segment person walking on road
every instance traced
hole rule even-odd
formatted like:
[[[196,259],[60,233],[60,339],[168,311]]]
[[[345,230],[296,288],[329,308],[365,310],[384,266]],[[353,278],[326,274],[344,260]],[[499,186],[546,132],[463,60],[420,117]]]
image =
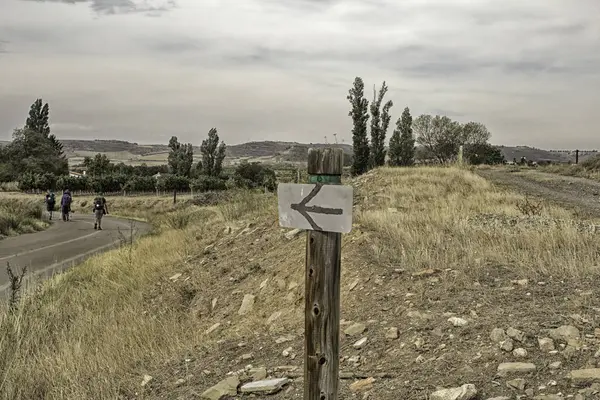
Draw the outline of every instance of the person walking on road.
[[[94,200],[94,206],[93,211],[94,209],[95,218],[94,229],[102,230],[101,224],[103,215],[108,214],[108,209],[106,204],[106,200],[101,191]]]
[[[62,220],[66,222],[67,221],[69,221],[69,214],[71,210],[71,207],[72,197],[70,192],[68,188],[63,191],[63,195],[61,199],[61,206]]]
[[[54,208],[55,208],[55,202],[56,202],[54,193],[52,190],[48,190],[46,195],[45,197],[45,201],[48,213],[49,213],[49,220],[52,220]]]

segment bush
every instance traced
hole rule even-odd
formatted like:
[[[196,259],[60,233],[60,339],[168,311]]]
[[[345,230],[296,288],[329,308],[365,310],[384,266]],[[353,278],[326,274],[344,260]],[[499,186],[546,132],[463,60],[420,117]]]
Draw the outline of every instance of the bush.
[[[237,186],[241,188],[247,188],[249,189],[266,187],[268,191],[273,191],[277,188],[277,183],[275,171],[271,168],[257,162],[250,163],[242,162],[236,169],[234,175],[234,180]]]
[[[499,148],[488,143],[482,143],[480,144],[476,144],[466,145],[464,149],[464,154],[465,158],[470,164],[474,165],[487,164],[487,165],[502,164],[506,161]]]
[[[226,181],[219,177],[208,176],[206,175],[201,175],[200,177],[192,181],[191,186],[192,190],[196,192],[218,191],[227,189]]]

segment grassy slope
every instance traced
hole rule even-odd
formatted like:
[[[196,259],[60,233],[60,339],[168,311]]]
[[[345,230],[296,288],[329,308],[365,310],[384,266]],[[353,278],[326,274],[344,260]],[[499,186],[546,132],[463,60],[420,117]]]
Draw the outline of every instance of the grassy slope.
[[[44,229],[49,225],[44,217],[43,204],[38,201],[28,198],[14,199],[3,196],[0,196],[0,238],[4,236],[12,236],[24,233],[29,233],[39,231]]]
[[[36,399],[190,398],[246,364],[239,356],[251,352],[253,365],[271,366],[302,363],[304,239],[286,240],[277,224],[276,197],[256,194],[236,197],[221,206],[181,208],[162,217],[165,222],[184,219],[191,224],[184,230],[165,229],[160,235],[143,238],[136,245],[99,256],[47,283],[45,288],[26,300],[16,315],[4,316],[0,322],[0,392],[3,399]],[[398,377],[390,383],[379,381],[373,390],[376,399],[422,398],[437,385],[458,385],[472,381],[485,391],[485,398],[507,393],[491,383],[498,362],[514,360],[489,344],[489,330],[509,324],[536,333],[544,320],[561,320],[561,316],[590,307],[596,299],[567,296],[574,289],[591,288],[598,275],[600,244],[595,236],[578,230],[568,211],[547,207],[541,217],[523,218],[516,205],[522,197],[493,189],[488,182],[464,170],[449,168],[418,168],[402,170],[382,169],[356,180],[355,230],[343,238],[342,319],[368,323],[369,347],[362,353],[351,348],[356,338],[342,338],[342,356],[361,354],[364,361],[354,367],[343,360],[342,369],[358,369],[369,375],[382,370]],[[254,310],[243,317],[237,314],[243,295],[249,293],[257,296]],[[448,311],[472,321],[468,328],[456,329],[447,325]],[[511,279],[545,280],[546,285],[514,289]],[[384,330],[397,325],[401,335],[398,341],[385,341]],[[281,350],[291,344],[299,355],[294,361],[281,357]],[[274,398],[292,398],[302,392],[300,383]],[[292,343],[275,345],[275,337],[291,333]],[[429,311],[431,318],[409,318],[410,311]],[[146,372],[155,378],[145,389],[139,385]],[[421,335],[427,345],[418,351],[412,343]],[[340,398],[349,398],[348,385],[343,383]],[[205,331],[216,323],[222,324],[209,336]],[[428,269],[437,269],[423,276],[411,274]],[[166,202],[150,206],[168,211]],[[279,312],[280,316],[268,324],[268,318]],[[530,348],[531,358],[543,357]],[[414,362],[422,354],[427,362]],[[348,285],[357,279],[358,283],[352,290]]]
[[[579,164],[561,165],[551,165],[541,168],[542,171],[564,175],[581,177],[600,181],[600,156],[594,156],[583,161]]]

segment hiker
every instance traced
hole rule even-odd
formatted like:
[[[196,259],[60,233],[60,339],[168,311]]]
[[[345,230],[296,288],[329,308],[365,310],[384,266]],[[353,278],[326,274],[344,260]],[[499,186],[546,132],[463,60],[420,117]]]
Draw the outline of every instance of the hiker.
[[[61,208],[62,218],[64,222],[69,221],[69,214],[71,210],[71,207],[72,197],[70,192],[68,188],[63,191],[63,195],[61,199]]]
[[[49,215],[49,220],[52,220],[53,213],[55,206],[55,195],[53,191],[49,190],[48,190],[46,195],[45,197],[45,201]]]
[[[94,229],[102,230],[101,224],[102,218],[105,214],[108,214],[108,208],[107,210],[106,200],[101,191],[94,200],[94,204],[93,209],[95,217]]]

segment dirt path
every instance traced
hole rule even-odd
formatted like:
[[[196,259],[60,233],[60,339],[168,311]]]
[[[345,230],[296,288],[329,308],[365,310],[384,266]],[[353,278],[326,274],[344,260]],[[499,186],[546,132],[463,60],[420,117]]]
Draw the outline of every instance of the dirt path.
[[[565,176],[531,170],[524,170],[517,172],[511,172],[506,168],[494,168],[483,170],[477,170],[476,173],[489,180],[497,186],[515,190],[526,195],[543,199],[551,203],[573,211],[582,218],[600,218],[600,182],[593,181],[583,178]]]

